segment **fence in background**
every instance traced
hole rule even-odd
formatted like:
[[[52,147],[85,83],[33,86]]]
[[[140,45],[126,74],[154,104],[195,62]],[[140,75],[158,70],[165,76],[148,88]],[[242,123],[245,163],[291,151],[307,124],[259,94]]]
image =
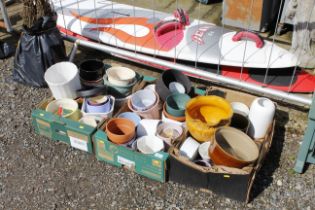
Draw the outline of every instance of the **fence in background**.
[[[275,98],[281,101],[296,103],[309,106],[312,102],[312,97],[310,93],[309,95],[291,93],[292,87],[296,77],[299,72],[297,63],[292,72],[291,79],[286,91],[281,91],[268,88],[264,84],[260,85],[247,83],[243,81],[243,73],[246,51],[247,39],[245,45],[245,51],[243,52],[243,63],[239,70],[241,70],[239,79],[233,79],[220,75],[221,56],[218,60],[217,71],[215,72],[208,72],[201,69],[198,60],[198,47],[196,48],[194,66],[187,66],[177,62],[177,51],[175,46],[173,61],[168,61],[156,58],[156,53],[152,56],[147,56],[142,54],[137,51],[137,42],[135,42],[135,49],[131,51],[122,50],[116,45],[109,46],[101,43],[100,39],[93,42],[77,40],[77,44],[96,49],[109,53],[127,58],[135,58],[141,62],[146,61],[150,61],[150,63],[191,73],[203,79],[209,80],[220,83],[220,84],[232,86],[241,90],[249,91],[253,91],[259,94]],[[97,3],[102,2],[104,6],[110,9],[114,9],[115,2],[111,1],[97,0],[89,0],[94,6],[94,11],[88,14],[95,16],[93,17],[101,18],[98,13]],[[279,12],[277,16],[275,32],[272,36],[272,44],[270,53],[273,54],[273,47],[276,42],[278,27],[281,17],[281,12]],[[260,69],[260,71],[264,71],[264,75],[263,84],[267,82],[273,69],[270,69],[270,58],[266,69]],[[66,1],[62,0],[53,0],[51,4],[59,3],[59,8],[62,14],[66,13],[65,6]],[[156,6],[159,2],[155,0],[151,0],[152,17],[155,18]],[[131,0],[127,2],[135,15],[137,12],[137,8],[135,5],[136,0]],[[250,31],[251,26],[252,12],[250,13],[247,24],[242,28],[247,31]],[[200,15],[203,7],[208,7],[198,2],[198,5],[195,9],[200,16],[196,18],[201,19]],[[76,0],[77,10],[80,16],[84,9],[80,7],[79,3],[87,0]],[[176,0],[174,10],[181,7],[180,0]],[[254,0],[250,0],[250,11],[253,11]],[[77,19],[80,23],[81,31],[83,31],[85,27],[82,27],[81,19]],[[63,20],[67,29],[71,31],[70,26],[66,24],[66,20]],[[226,26],[222,23],[222,30],[225,30]],[[285,0],[281,0],[281,7],[285,2]],[[134,33],[136,33],[136,26],[134,26]],[[97,28],[98,28],[99,23],[96,21]],[[297,54],[298,60],[300,55]],[[65,36],[69,35],[66,32]]]

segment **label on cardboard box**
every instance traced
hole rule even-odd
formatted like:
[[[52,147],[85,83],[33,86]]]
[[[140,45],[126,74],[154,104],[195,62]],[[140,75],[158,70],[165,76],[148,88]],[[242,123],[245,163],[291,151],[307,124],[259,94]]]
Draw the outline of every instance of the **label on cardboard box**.
[[[135,162],[120,156],[117,156],[117,162],[128,167],[129,168],[134,168],[135,166]]]
[[[88,146],[87,142],[81,139],[75,137],[69,136],[70,140],[71,146],[78,149],[88,152]]]
[[[51,131],[51,127],[49,123],[42,120],[36,119],[37,124],[39,133],[40,134],[45,136],[51,138],[52,134]]]

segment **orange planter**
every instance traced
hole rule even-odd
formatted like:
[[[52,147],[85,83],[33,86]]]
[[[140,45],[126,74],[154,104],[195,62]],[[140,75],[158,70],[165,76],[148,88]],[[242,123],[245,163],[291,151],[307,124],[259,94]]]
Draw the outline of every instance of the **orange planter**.
[[[213,144],[209,148],[209,155],[212,161],[217,165],[222,165],[232,167],[241,168],[251,163],[256,161],[259,155],[259,151],[257,146],[251,138],[241,131],[237,129],[230,127],[223,127],[216,130]]]
[[[113,119],[109,120],[106,126],[106,132],[108,137],[113,143],[120,144],[124,144],[130,141],[135,135],[135,125],[131,120],[123,118],[111,118]]]

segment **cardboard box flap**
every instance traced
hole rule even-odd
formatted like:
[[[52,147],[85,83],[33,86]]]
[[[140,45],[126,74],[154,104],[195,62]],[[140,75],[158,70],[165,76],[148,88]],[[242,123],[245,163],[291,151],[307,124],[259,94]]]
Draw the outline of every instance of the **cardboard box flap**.
[[[209,167],[204,167],[196,164],[191,161],[187,158],[183,156],[181,156],[179,151],[177,148],[173,147],[169,150],[170,155],[181,163],[191,167],[204,173],[220,173],[227,174],[225,173],[232,174],[239,174],[241,175],[248,174],[252,171],[253,167],[248,166],[241,169],[218,165],[213,166]]]
[[[250,106],[252,102],[256,97],[256,96],[245,93],[238,91],[233,90],[226,88],[221,88],[211,86],[207,88],[206,95],[215,95],[220,96],[226,99],[227,101],[232,102],[241,102],[247,105],[248,106]]]
[[[79,134],[89,135],[93,134],[95,132],[96,128],[93,127],[88,125],[71,120],[66,118],[62,118],[63,120],[66,124],[65,126],[70,130],[77,132],[81,133]]]
[[[40,119],[51,122],[55,120],[55,115],[52,114],[52,113],[44,111],[45,110],[39,109],[34,109],[32,112],[32,117],[37,117],[35,118]]]

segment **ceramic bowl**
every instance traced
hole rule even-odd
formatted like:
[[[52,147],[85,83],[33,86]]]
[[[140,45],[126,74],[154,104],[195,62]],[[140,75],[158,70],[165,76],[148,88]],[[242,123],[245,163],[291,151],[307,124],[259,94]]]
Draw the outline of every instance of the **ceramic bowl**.
[[[166,123],[162,122],[164,123],[159,124],[157,128],[156,135],[156,136],[160,138],[166,143],[169,145],[172,145],[172,141],[176,141],[177,140],[182,136],[184,131],[182,126],[172,123]]]
[[[85,110],[86,113],[107,113],[111,110],[112,104],[112,100],[111,102],[110,97],[106,96],[99,96],[101,97],[96,97],[88,98],[86,103]]]
[[[87,103],[90,105],[97,105],[95,106],[99,105],[104,104],[108,101],[109,101],[109,99],[110,97],[104,95],[101,95],[97,96],[91,97],[87,99]]]
[[[134,71],[131,69],[125,67],[118,66],[114,67],[108,68],[106,72],[109,83],[110,83],[117,86],[121,86],[123,87],[133,83],[135,79],[136,75],[135,71]]]
[[[188,77],[181,72],[177,70],[166,70],[168,71],[164,71],[161,75],[160,78],[157,79],[156,84],[156,90],[162,101],[165,101],[168,96],[172,94],[172,92],[169,88],[170,83],[175,82],[180,83],[185,89],[185,93],[191,96],[193,96],[194,91],[193,90],[192,85]]]
[[[54,114],[60,114],[57,112],[61,111],[62,117],[63,117],[77,121],[81,118],[81,113],[78,108],[79,107],[77,102],[75,100],[71,99],[58,99],[52,101],[47,105],[46,110],[48,112],[50,112]]]
[[[135,126],[137,126],[141,120],[140,116],[137,114],[133,112],[122,112],[124,113],[120,113],[118,116],[118,118],[125,118],[130,120],[134,122],[135,124]]]
[[[197,141],[201,142],[208,141],[212,141],[214,134],[216,129],[222,126],[229,126],[230,122],[233,112],[232,108],[229,102],[218,96],[211,96],[198,96],[192,99],[187,103],[186,108],[185,114],[186,118],[186,124],[188,129],[190,133]]]
[[[175,93],[176,94],[169,95],[166,99],[166,111],[171,115],[176,117],[180,117],[185,116],[185,109],[187,102],[191,99],[187,94]]]
[[[116,98],[124,98],[128,96],[132,93],[132,89],[141,79],[142,81],[142,77],[140,74],[136,74],[136,76],[135,80],[131,83],[127,85],[123,86],[119,86],[112,84],[108,81],[107,75],[104,75],[103,79],[104,83],[104,85],[108,87],[108,93],[106,94],[112,95]]]
[[[139,90],[132,95],[131,98],[131,104],[133,108],[137,111],[143,111],[147,110],[152,107],[155,103],[157,99],[157,97],[154,91],[146,89],[142,90]]]
[[[141,153],[146,154],[153,154],[158,152],[164,150],[164,145],[163,141],[159,138],[153,135],[149,135],[147,136],[143,136],[138,139],[137,140],[137,148]]]
[[[180,84],[182,83],[176,82],[171,82],[168,87],[169,87],[169,90],[173,93],[185,93],[185,89],[184,85]]]
[[[216,130],[215,136],[213,144],[209,148],[209,155],[212,161],[217,165],[222,165],[232,167],[241,168],[247,165],[256,161],[259,155],[259,151],[258,147],[254,141],[247,135],[241,131],[237,129],[229,127],[223,127]]]
[[[80,73],[80,78],[85,81],[95,81],[100,80],[103,76],[105,72],[105,68],[104,64],[101,60],[95,59],[87,59],[80,63],[79,67]]]
[[[160,111],[159,97],[158,97],[157,93],[154,92],[154,95],[155,93],[157,99],[154,105],[148,109],[143,111],[139,111],[134,109],[131,103],[131,99],[129,99],[127,103],[128,107],[131,111],[136,113],[142,117],[142,118],[147,119],[159,119],[161,118]]]
[[[162,122],[160,120],[148,119],[142,119],[139,123],[137,127],[137,137],[139,137],[149,135],[155,135],[157,130],[158,125]]]
[[[120,144],[124,144],[130,141],[135,135],[135,126],[134,122],[128,119],[120,118],[111,118],[106,125],[106,133],[108,137],[113,143]]]
[[[179,122],[183,122],[187,119],[186,118],[185,116],[179,117],[173,116],[169,114],[166,110],[166,103],[164,103],[163,108],[162,114],[168,119],[169,119]]]

